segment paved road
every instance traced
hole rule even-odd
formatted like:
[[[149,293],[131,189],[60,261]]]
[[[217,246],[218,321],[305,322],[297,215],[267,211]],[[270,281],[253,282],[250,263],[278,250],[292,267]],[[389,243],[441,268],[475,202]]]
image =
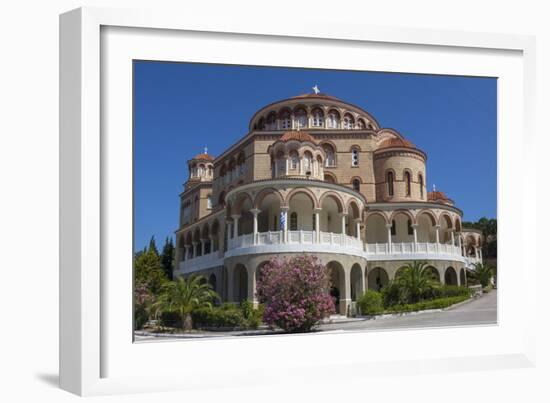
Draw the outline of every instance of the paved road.
[[[397,317],[388,317],[373,319],[364,319],[338,323],[320,325],[319,331],[347,331],[412,328],[427,327],[458,326],[470,325],[493,324],[497,323],[497,291],[495,290],[478,299],[448,310],[436,312],[429,312]],[[173,340],[238,336],[247,336],[263,334],[274,334],[270,331],[264,332],[259,331],[241,332],[199,332],[177,337],[167,335],[162,337],[146,336],[136,336],[135,340],[139,342],[150,341]]]
[[[354,322],[329,324],[321,326],[323,330],[362,330],[375,329],[433,327],[450,326],[478,325],[483,324],[495,324],[497,321],[497,290],[493,291],[476,300],[448,310],[438,312],[422,313],[414,315],[395,317],[378,318],[374,320],[369,320]]]

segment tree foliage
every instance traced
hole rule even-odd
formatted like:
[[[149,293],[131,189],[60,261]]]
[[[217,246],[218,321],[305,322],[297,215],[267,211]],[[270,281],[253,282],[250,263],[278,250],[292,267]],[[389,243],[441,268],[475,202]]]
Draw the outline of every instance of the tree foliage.
[[[277,326],[289,332],[305,332],[309,331],[323,318],[335,312],[334,302],[328,292],[329,288],[329,276],[327,267],[319,262],[318,258],[308,255],[299,255],[289,259],[273,258],[261,268],[257,288],[258,299],[265,305],[263,321],[270,326]]]
[[[431,269],[426,262],[414,261],[412,264],[408,263],[398,269],[395,278],[395,282],[403,294],[403,299],[407,300],[410,303],[415,303],[421,300],[422,296],[432,289],[439,286],[439,283],[436,279]]]
[[[175,249],[172,239],[173,238],[167,237],[160,257],[163,270],[166,276],[169,280],[173,280],[173,269]]]
[[[476,263],[474,270],[470,272],[470,276],[484,288],[489,285],[490,281],[494,274],[494,268],[483,263]]]
[[[188,278],[179,277],[174,281],[169,281],[163,284],[161,291],[157,299],[153,304],[154,311],[157,316],[163,312],[171,312],[180,315],[182,326],[184,331],[189,331],[193,328],[192,314],[195,310],[207,308],[212,308],[212,301],[219,296],[212,290],[211,286],[203,276],[191,276]]]

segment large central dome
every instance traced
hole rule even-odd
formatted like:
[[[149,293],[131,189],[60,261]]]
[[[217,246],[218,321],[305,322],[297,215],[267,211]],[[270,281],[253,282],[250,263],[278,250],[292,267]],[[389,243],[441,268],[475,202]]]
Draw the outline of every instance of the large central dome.
[[[249,131],[284,131],[304,129],[313,130],[364,130],[375,131],[379,129],[379,124],[373,116],[362,108],[325,93],[309,93],[295,96],[269,104],[255,113],[250,122]]]

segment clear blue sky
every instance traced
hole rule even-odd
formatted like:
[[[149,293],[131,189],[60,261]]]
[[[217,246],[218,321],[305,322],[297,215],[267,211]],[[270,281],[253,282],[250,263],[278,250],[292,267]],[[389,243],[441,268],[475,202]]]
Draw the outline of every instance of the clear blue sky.
[[[153,234],[160,249],[167,235],[173,237],[178,225],[179,195],[188,176],[187,160],[201,152],[206,144],[210,154],[215,156],[247,133],[249,120],[255,111],[269,103],[296,95],[311,92],[312,85],[317,84],[323,92],[357,105],[370,112],[382,127],[394,128],[428,154],[426,185],[436,184],[438,190],[444,191],[464,212],[464,221],[474,221],[482,217],[496,218],[496,79],[448,76],[239,66],[152,62],[139,61],[134,64],[134,246],[136,250],[143,249]]]

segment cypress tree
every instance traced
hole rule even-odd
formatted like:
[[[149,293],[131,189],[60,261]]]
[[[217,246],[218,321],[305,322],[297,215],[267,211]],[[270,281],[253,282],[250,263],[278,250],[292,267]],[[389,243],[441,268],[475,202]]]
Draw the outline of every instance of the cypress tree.
[[[161,263],[165,274],[168,279],[173,280],[173,265],[175,250],[173,242],[171,237],[167,237],[162,251],[161,258]]]

